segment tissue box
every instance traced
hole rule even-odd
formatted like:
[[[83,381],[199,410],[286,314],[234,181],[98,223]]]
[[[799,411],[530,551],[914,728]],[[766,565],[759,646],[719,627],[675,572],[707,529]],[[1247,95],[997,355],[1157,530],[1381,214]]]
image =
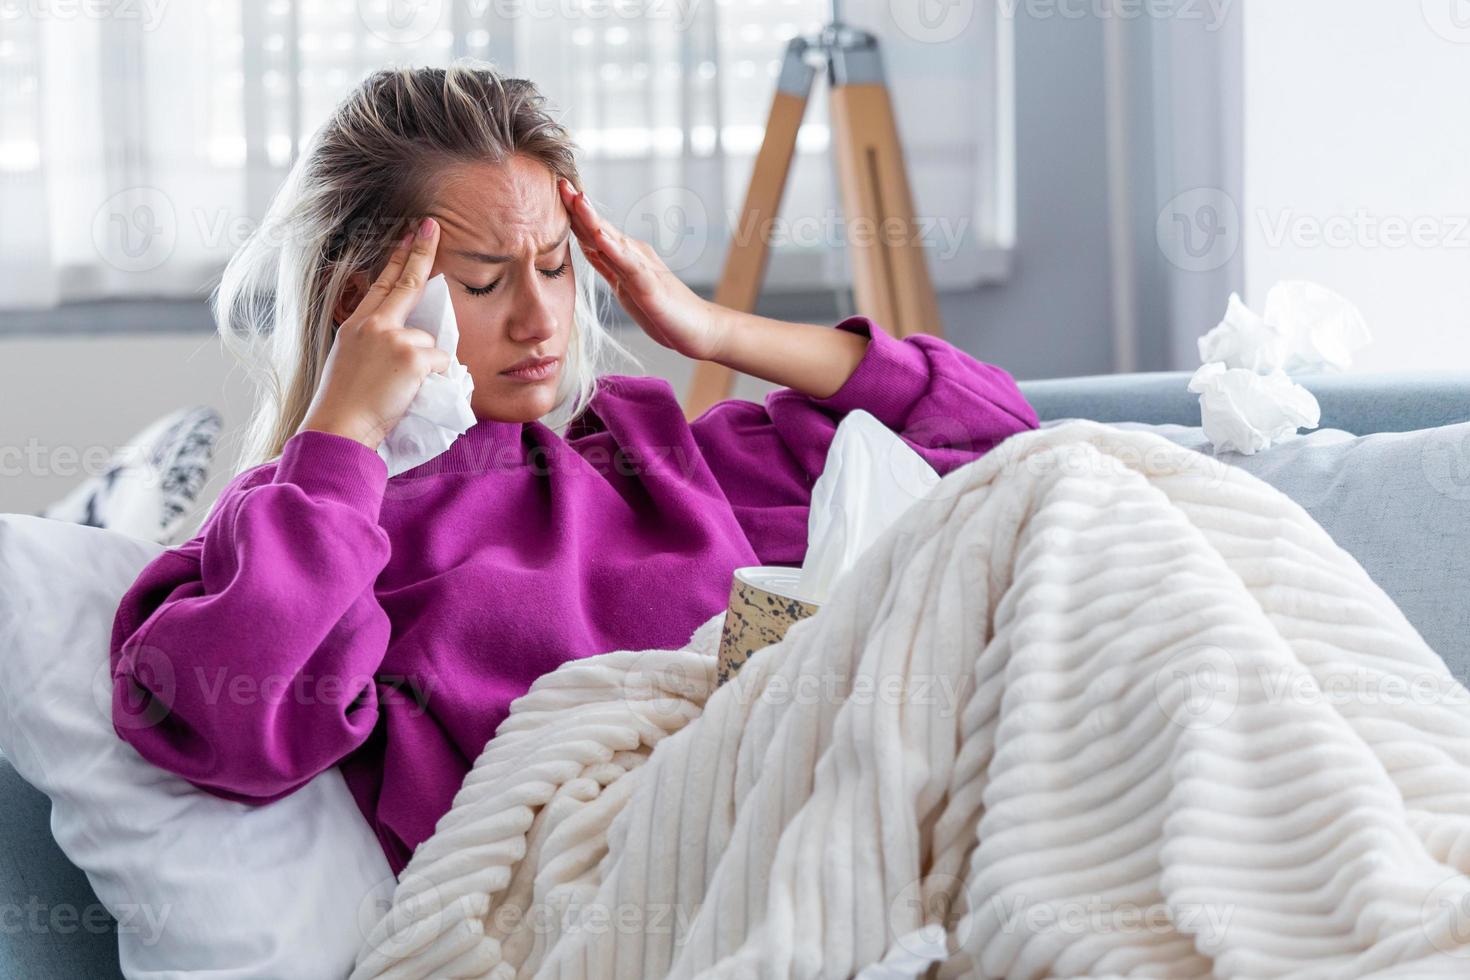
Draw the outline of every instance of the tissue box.
[[[817,613],[819,605],[801,596],[799,586],[801,569],[781,566],[749,566],[735,570],[726,617],[723,625],[717,667],[717,686],[724,683],[757,651],[780,641],[791,624]]]

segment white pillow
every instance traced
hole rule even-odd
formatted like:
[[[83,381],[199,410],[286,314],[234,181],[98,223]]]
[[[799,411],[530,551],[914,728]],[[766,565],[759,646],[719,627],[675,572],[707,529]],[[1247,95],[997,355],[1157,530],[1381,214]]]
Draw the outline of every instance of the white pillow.
[[[0,514],[0,648],[6,659],[0,678],[0,753],[53,802],[51,829],[67,857],[86,873],[100,901],[119,919],[119,961],[128,978],[171,978],[208,972],[212,978],[322,978],[347,976],[366,932],[390,903],[395,880],[371,828],[358,809],[338,769],[330,769],[287,798],[257,807],[214,796],[144,760],[112,727],[109,643],[114,614],[124,592],[163,546],[102,529],[23,515]]]

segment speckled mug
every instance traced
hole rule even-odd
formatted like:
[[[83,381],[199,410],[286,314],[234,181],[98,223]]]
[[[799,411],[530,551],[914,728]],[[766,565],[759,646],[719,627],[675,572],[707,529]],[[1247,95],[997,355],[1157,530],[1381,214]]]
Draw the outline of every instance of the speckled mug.
[[[749,566],[735,569],[727,613],[723,625],[717,667],[717,685],[722,685],[758,650],[780,641],[791,624],[817,613],[819,605],[801,597],[799,588],[800,568],[780,566]]]

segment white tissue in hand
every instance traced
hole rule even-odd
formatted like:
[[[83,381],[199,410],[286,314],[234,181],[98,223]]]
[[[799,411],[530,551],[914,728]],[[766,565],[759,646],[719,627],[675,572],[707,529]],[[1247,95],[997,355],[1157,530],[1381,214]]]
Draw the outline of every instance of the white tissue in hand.
[[[1371,336],[1361,312],[1346,299],[1323,286],[1307,281],[1281,281],[1268,292],[1264,315],[1255,314],[1232,292],[1224,319],[1197,342],[1202,363],[1220,362],[1228,368],[1241,368],[1263,373],[1281,369],[1289,373],[1345,370],[1351,365],[1353,353],[1368,343]]]
[[[863,553],[908,507],[927,494],[940,479],[936,471],[904,440],[865,410],[852,410],[838,423],[824,466],[812,490],[809,514],[808,544],[800,575],[799,592],[814,603],[824,602],[837,579],[855,564]]]
[[[1320,408],[1314,396],[1279,370],[1264,375],[1242,368],[1227,368],[1224,363],[1214,362],[1199,367],[1189,383],[1189,391],[1200,394],[1203,432],[1217,451],[1233,451],[1250,455],[1295,434],[1300,427],[1314,428],[1320,423]]]
[[[1304,281],[1282,281],[1272,288],[1267,297],[1264,318],[1266,322],[1277,325],[1286,339],[1287,349],[1283,369],[1289,373],[1312,371],[1344,371],[1351,366],[1353,354],[1370,342],[1371,335],[1361,311],[1345,298],[1321,285]]]
[[[407,411],[379,446],[378,451],[392,476],[428,461],[445,451],[459,436],[477,422],[469,404],[474,385],[472,376],[456,356],[459,332],[445,276],[439,274],[429,280],[419,301],[405,318],[405,325],[423,329],[436,337],[436,347],[451,354],[451,364],[446,372],[431,372],[426,376]]]

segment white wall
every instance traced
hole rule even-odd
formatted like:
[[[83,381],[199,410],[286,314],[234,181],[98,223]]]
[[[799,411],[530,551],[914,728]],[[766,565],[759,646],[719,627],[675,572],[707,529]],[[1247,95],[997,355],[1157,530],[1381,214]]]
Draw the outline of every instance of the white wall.
[[[225,416],[228,440],[249,411],[250,395],[242,376],[212,335],[186,334],[0,338],[0,386],[5,411],[0,412],[0,512],[34,513],[85,480],[103,471],[107,458],[150,422],[175,409],[194,404],[213,406]],[[228,477],[221,463],[204,491],[211,501]]]
[[[1339,291],[1362,306],[1374,332],[1374,346],[1358,358],[1355,370],[1470,369],[1470,168],[1470,17],[1470,5],[1458,0],[1250,0],[1245,8],[1245,191],[1241,209],[1248,301],[1259,308],[1270,285],[1283,278],[1313,278]],[[1458,7],[1464,26],[1450,16]]]

